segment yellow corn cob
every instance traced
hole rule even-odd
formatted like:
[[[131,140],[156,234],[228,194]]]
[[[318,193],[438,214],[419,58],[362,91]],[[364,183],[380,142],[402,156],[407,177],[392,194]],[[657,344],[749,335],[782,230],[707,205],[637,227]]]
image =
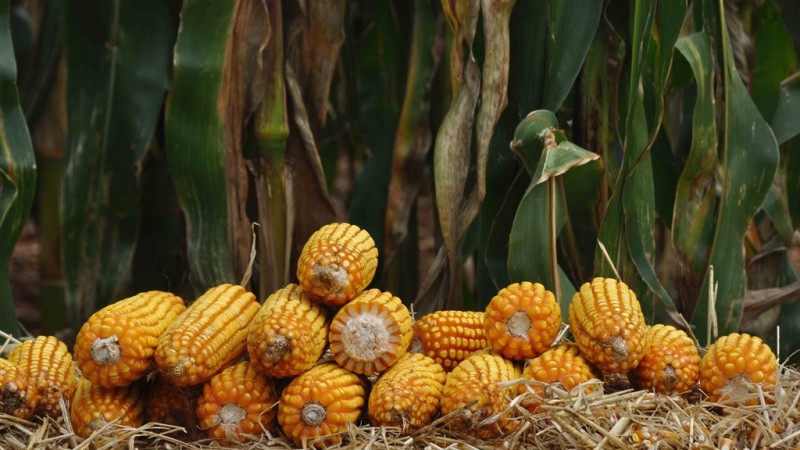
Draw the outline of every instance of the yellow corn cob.
[[[407,353],[377,379],[369,396],[368,407],[369,416],[373,425],[397,427],[405,431],[416,429],[429,424],[439,411],[440,402],[446,377],[443,367],[425,355]]]
[[[571,331],[583,356],[596,367],[605,372],[612,373],[625,373],[635,368],[644,354],[646,341],[645,336],[646,326],[640,305],[634,293],[625,283],[605,278],[594,278],[591,283],[585,283],[574,296],[569,309],[569,322]]]
[[[0,413],[12,415],[19,418],[26,419],[32,416],[38,400],[35,382],[30,381],[28,376],[19,366],[5,359],[0,359]]]
[[[491,438],[513,429],[515,425],[510,416],[512,412],[508,410],[510,398],[514,396],[514,388],[502,388],[498,384],[518,378],[520,374],[513,362],[492,351],[484,350],[473,354],[459,364],[447,377],[441,402],[442,416],[464,408],[460,413],[453,414],[447,424],[456,431],[468,433],[481,438]],[[490,418],[494,419],[489,423],[478,425]]]
[[[471,311],[437,311],[424,316],[414,323],[413,329],[421,347],[421,353],[432,358],[448,372],[454,369],[458,363],[465,359],[474,352],[488,346],[484,328],[484,313]]]
[[[329,326],[325,313],[319,306],[309,301],[298,285],[291,284],[272,294],[264,303],[250,325],[247,348],[251,361],[259,371],[269,376],[279,378],[296,376],[312,367],[321,356],[326,346]]]
[[[512,284],[498,292],[492,299],[485,310],[485,327],[486,337],[492,347],[505,357],[517,360],[532,358],[548,349],[557,336],[561,326],[561,309],[553,293],[547,290],[539,283],[522,282]]]
[[[238,285],[222,284],[208,290],[176,318],[159,340],[155,356],[156,365],[163,376],[170,382],[178,386],[187,386],[205,382],[222,369],[240,357],[246,351],[248,326],[260,307],[254,295]]]
[[[653,390],[657,393],[670,395],[689,391],[696,385],[699,377],[700,359],[697,349],[691,338],[684,332],[668,325],[658,324],[648,328],[646,338],[648,343],[647,350],[637,367],[629,375],[634,386],[640,389]]]
[[[359,419],[366,399],[365,385],[360,377],[332,362],[318,365],[297,377],[284,389],[279,402],[278,421],[286,436],[298,446],[306,447],[312,444],[316,446],[326,446],[341,442],[342,438],[340,433],[346,429],[349,423],[354,423]]]
[[[578,347],[574,344],[567,343],[558,345],[549,349],[529,362],[522,372],[522,378],[547,383],[558,383],[567,391],[571,391],[580,384],[598,377],[594,370],[580,354]],[[549,397],[547,387],[533,383],[519,386],[518,391],[519,395],[531,389],[539,399]],[[521,404],[533,413],[538,409],[539,403],[537,399],[528,397]],[[590,385],[585,389],[586,393],[591,392],[595,387]]]
[[[157,376],[155,380],[148,390],[146,398],[145,410],[146,420],[150,422],[155,422],[178,426],[184,428],[186,432],[177,436],[189,442],[200,438],[196,413],[197,401],[202,391],[202,385],[198,385],[186,387],[178,387],[166,381],[161,376]]]
[[[709,347],[702,361],[700,372],[700,387],[709,396],[708,400],[712,402],[722,402],[734,404],[756,405],[760,403],[759,395],[752,395],[757,392],[759,385],[764,392],[771,389],[776,383],[779,368],[776,357],[768,345],[759,338],[745,334],[734,333],[721,337]]]
[[[154,368],[153,358],[159,338],[174,319],[186,309],[182,299],[168,292],[151,291],[138,294],[107,306],[93,314],[82,327],[77,335],[74,349],[75,359],[84,377],[93,383],[105,387],[125,386],[139,379]]]
[[[330,349],[338,363],[343,367],[358,374],[371,375],[384,371],[406,352],[413,336],[412,327],[412,320],[409,312],[400,299],[387,292],[372,289],[364,292],[355,299],[341,308],[332,321],[329,334]]]
[[[36,415],[47,415],[53,418],[61,416],[60,398],[66,401],[71,401],[77,386],[77,380],[76,371],[72,357],[64,343],[52,336],[40,336],[34,339],[22,342],[8,356],[8,360],[22,369],[27,375],[31,383],[36,387],[38,401],[35,411]]]
[[[76,435],[85,438],[113,421],[116,425],[132,427],[138,427],[142,425],[144,420],[144,405],[145,401],[140,382],[121,387],[107,388],[93,384],[83,377],[79,382],[75,395],[72,401],[70,415],[72,426]]]
[[[271,428],[277,412],[272,407],[277,401],[274,386],[270,379],[261,374],[248,362],[241,362],[227,368],[210,379],[203,387],[203,393],[197,403],[197,415],[200,428],[206,430],[208,437],[226,445],[254,440]]]
[[[299,283],[305,292],[312,298],[330,306],[341,306],[359,295],[373,279],[376,270],[378,253],[373,240],[368,232],[354,225],[343,223],[334,223],[323,226],[308,239],[299,257],[297,272]]]

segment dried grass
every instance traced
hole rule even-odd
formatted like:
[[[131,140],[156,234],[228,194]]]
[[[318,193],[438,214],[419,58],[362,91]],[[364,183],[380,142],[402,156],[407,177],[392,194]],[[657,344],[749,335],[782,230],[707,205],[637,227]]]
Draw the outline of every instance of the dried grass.
[[[702,400],[700,392],[670,397],[643,391],[624,390],[604,393],[600,388],[586,394],[582,385],[570,393],[555,387],[548,389],[553,397],[543,401],[538,412],[534,415],[518,405],[530,392],[513,399],[509,408],[518,424],[516,431],[494,440],[480,440],[452,432],[446,427],[447,417],[440,418],[424,428],[403,436],[397,429],[373,427],[366,424],[348,428],[343,443],[328,448],[353,450],[358,449],[565,449],[646,448],[715,449],[724,447],[740,449],[761,448],[800,449],[800,372],[784,367],[775,390],[752,395],[759,397],[760,405],[740,407],[709,403]],[[33,422],[17,419],[7,415],[0,415],[0,448],[9,450],[38,449],[48,450],[79,449],[103,450],[128,448],[177,449],[196,450],[218,448],[216,443],[205,441],[186,443],[179,439],[182,428],[167,425],[150,423],[138,429],[109,425],[83,441],[74,435],[68,420]],[[289,449],[296,448],[277,431],[263,435],[257,442],[239,445],[238,449]]]

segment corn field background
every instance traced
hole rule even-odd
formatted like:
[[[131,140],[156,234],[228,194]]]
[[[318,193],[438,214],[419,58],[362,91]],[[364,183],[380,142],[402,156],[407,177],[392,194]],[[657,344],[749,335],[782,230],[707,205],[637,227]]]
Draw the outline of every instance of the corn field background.
[[[800,4],[794,0],[603,1],[597,0],[138,0],[0,0],[0,328],[18,334],[20,322],[35,333],[73,334],[88,315],[108,303],[147,289],[169,290],[189,301],[215,283],[243,281],[261,299],[294,279],[295,261],[306,238],[325,222],[348,221],[369,230],[379,247],[381,264],[373,285],[399,296],[419,314],[436,309],[482,309],[499,289],[513,281],[538,281],[557,293],[564,313],[576,287],[595,276],[619,276],[638,293],[649,322],[689,323],[701,344],[709,343],[708,329],[721,334],[741,330],[760,335],[775,347],[779,328],[782,360],[800,347],[800,278],[790,256],[800,228]],[[246,275],[254,248],[253,273]]]

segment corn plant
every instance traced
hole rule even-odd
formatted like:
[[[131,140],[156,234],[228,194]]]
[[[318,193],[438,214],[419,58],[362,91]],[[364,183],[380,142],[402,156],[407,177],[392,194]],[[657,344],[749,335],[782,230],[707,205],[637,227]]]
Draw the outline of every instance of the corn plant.
[[[577,287],[595,276],[620,277],[638,293],[648,322],[672,322],[692,332],[704,346],[718,335],[742,329],[774,340],[780,324],[782,353],[798,347],[800,281],[788,255],[800,224],[799,90],[800,8],[792,1],[401,0],[163,1],[38,0],[21,4],[0,3],[0,43],[3,137],[0,267],[2,329],[16,331],[6,273],[20,227],[30,213],[39,226],[45,329],[72,328],[105,304],[146,289],[166,289],[190,299],[219,283],[242,283],[262,299],[295,280],[296,261],[305,240],[326,222],[348,221],[370,232],[381,254],[373,286],[393,292],[420,313],[441,309],[483,309],[495,293],[514,281],[540,282],[555,292],[564,313]],[[39,184],[34,198],[34,152],[39,163]]]

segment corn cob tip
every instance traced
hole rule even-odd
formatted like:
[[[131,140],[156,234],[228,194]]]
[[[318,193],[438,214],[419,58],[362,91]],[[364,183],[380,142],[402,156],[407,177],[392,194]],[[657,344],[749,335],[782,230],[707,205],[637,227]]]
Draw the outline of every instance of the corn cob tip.
[[[291,352],[291,347],[287,338],[281,334],[274,334],[272,337],[274,341],[265,346],[264,352],[267,358],[272,361],[278,361],[282,359]]]
[[[98,338],[92,343],[91,350],[91,355],[94,362],[100,365],[106,365],[113,364],[119,361],[121,357],[121,352],[119,344],[119,339],[115,334],[107,338]]]
[[[314,264],[312,271],[312,276],[316,284],[325,291],[330,292],[334,295],[343,295],[343,289],[349,285],[349,275],[346,269],[337,264],[332,258],[324,257]]]
[[[526,338],[531,326],[531,321],[526,311],[518,311],[509,318],[506,323],[509,334],[514,337],[519,337]]]
[[[306,425],[311,426],[316,426],[323,422],[327,415],[327,411],[325,407],[319,403],[315,402],[310,402],[305,404],[301,410],[301,418]]]
[[[372,361],[379,358],[384,353],[389,351],[390,338],[390,334],[385,325],[384,320],[378,317],[370,315],[361,315],[353,318],[348,321],[342,331],[340,339],[346,351],[350,356],[363,361]]]

